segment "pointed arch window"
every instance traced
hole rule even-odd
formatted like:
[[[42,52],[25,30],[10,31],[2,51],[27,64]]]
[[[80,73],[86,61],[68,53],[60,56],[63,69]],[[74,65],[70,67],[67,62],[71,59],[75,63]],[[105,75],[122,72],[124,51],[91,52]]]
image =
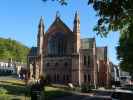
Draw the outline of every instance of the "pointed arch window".
[[[49,67],[51,65],[48,63],[46,63],[46,66]]]
[[[57,61],[55,64],[55,67],[59,66],[58,65]]]
[[[88,81],[89,83],[91,79],[89,73],[88,76]]]
[[[85,66],[86,64],[86,56],[83,56],[83,62]]]
[[[57,74],[56,79],[57,77],[57,81],[59,81],[59,74]]]
[[[61,56],[65,55],[66,51],[66,43],[64,33],[58,32],[56,33],[48,39],[48,54],[54,56]]]
[[[67,67],[68,65],[67,61],[66,63],[65,61],[64,66]]]
[[[90,64],[90,56],[88,56],[88,61],[87,59],[88,66],[89,68]]]
[[[84,75],[84,82],[88,81],[87,80],[87,77],[85,73]]]
[[[53,55],[56,54],[56,40],[54,38],[50,38],[48,41],[48,53],[49,55]]]

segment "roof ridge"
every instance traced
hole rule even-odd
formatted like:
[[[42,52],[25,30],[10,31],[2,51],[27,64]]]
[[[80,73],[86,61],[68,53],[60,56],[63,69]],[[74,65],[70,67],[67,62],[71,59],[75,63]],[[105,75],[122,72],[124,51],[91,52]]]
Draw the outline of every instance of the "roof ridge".
[[[48,32],[53,25],[59,22],[62,24],[63,24],[63,26],[67,28],[71,33],[73,31],[59,18],[61,17],[56,17],[56,18],[53,22],[49,27],[47,31],[45,32],[48,33]]]

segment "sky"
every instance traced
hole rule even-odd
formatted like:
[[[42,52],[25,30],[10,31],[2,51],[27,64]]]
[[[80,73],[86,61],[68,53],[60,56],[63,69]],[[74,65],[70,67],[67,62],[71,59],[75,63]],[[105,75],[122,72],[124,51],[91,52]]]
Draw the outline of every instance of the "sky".
[[[45,27],[45,31],[47,31],[48,27],[51,25],[55,18],[56,13],[58,10],[61,18],[67,26],[71,29],[73,29],[73,23],[75,12],[78,11],[80,15],[80,22],[81,26],[80,28],[81,34],[81,38],[94,37],[96,38],[96,43],[98,47],[103,46],[107,46],[108,48],[108,54],[110,61],[111,61],[115,64],[118,64],[119,62],[117,59],[116,50],[117,49],[115,49],[118,44],[119,37],[119,33],[117,32],[113,32],[109,34],[106,38],[102,38],[99,36],[97,36],[93,30],[93,28],[96,24],[98,18],[96,17],[96,13],[91,6],[88,6],[87,3],[88,0],[68,0],[68,5],[66,6],[61,6],[56,2],[49,1],[47,2],[42,2],[42,0],[1,0],[0,5],[0,37],[14,39],[20,42],[29,47],[36,46],[37,34],[38,28],[38,24],[41,16],[43,16],[44,20]]]

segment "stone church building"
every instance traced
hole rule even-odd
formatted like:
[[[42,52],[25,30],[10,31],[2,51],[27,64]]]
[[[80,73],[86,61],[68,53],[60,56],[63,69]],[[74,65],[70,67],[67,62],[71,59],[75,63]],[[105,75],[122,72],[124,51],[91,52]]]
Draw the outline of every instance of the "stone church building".
[[[95,38],[87,38],[81,39],[80,36],[80,17],[78,13],[76,11],[75,16],[73,23],[73,30],[72,30],[63,22],[58,14],[57,14],[55,19],[54,21],[48,29],[49,30],[45,31],[45,26],[43,18],[41,17],[38,27],[37,43],[37,47],[32,47],[28,55],[28,66],[30,71],[29,76],[37,79],[40,76],[38,75],[42,75],[46,76],[51,83],[65,84],[72,83],[76,85],[80,85],[85,83],[90,84],[97,85],[98,83],[98,65],[97,61],[100,59],[107,61],[107,52],[102,53],[97,56],[98,50],[100,49],[97,49],[96,44]]]

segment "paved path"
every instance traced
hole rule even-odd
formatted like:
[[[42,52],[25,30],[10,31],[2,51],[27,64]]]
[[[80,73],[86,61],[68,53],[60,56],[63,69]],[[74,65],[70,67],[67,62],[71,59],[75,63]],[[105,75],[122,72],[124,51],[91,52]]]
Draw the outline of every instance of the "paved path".
[[[82,96],[78,95],[74,95],[72,96],[68,96],[60,98],[54,99],[55,100],[111,100],[111,98],[107,96],[91,96],[93,97],[87,96]]]
[[[93,95],[89,93],[77,93],[70,96],[67,96],[54,99],[55,100],[111,100],[111,97],[109,96]]]

